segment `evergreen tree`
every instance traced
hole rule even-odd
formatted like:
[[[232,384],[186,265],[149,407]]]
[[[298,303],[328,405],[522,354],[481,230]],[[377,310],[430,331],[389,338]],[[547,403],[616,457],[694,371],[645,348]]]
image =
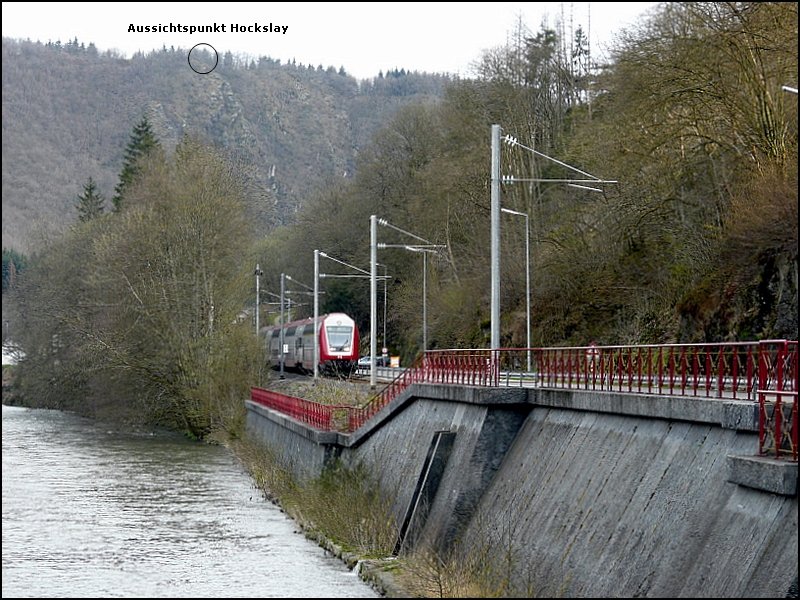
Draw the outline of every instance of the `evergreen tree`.
[[[96,184],[90,176],[87,182],[83,187],[83,193],[77,197],[76,208],[78,212],[78,218],[80,222],[85,222],[100,216],[104,211],[104,200],[101,194],[97,190]]]
[[[15,287],[16,283],[17,275],[26,268],[28,260],[26,256],[12,249],[2,248],[2,289],[4,292]]]
[[[140,161],[148,155],[155,149],[160,147],[160,143],[153,132],[147,117],[143,117],[141,121],[134,127],[130,141],[125,151],[123,168],[120,174],[119,182],[115,188],[115,194],[112,200],[114,212],[120,210],[126,189],[135,181],[139,174],[141,169]]]

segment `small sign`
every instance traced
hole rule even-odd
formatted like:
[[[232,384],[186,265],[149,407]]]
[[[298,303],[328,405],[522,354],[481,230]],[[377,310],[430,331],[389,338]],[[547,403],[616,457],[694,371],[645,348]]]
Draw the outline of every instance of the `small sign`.
[[[390,366],[393,368],[399,368],[400,366],[400,356],[392,356],[390,360]]]
[[[383,355],[387,355],[388,353],[388,349],[387,347],[383,347],[382,349],[382,353]]]
[[[289,346],[288,344],[284,344],[283,347],[283,354],[288,354],[289,350]]]

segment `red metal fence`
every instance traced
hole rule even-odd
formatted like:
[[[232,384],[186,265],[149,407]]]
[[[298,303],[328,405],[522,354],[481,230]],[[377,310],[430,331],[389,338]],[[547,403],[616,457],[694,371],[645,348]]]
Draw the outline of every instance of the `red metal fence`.
[[[481,350],[431,350],[361,407],[330,406],[253,388],[252,399],[321,430],[355,431],[412,383],[419,382],[487,387],[500,386],[534,387],[712,398],[740,399],[758,401],[760,418],[759,453],[797,458],[797,438],[798,347],[796,341],[770,340],[759,342],[622,346],[591,346],[556,348]]]
[[[526,364],[527,350],[498,350],[499,383],[511,384],[533,378],[540,387],[702,397],[707,398],[753,398],[757,369],[758,343],[729,343],[725,344],[679,344],[624,346],[594,346],[533,349],[535,373],[521,373],[521,366]]]
[[[260,388],[254,387],[251,390],[251,400],[266,407],[273,409],[299,421],[307,424],[316,429],[327,431],[347,431],[347,425],[350,420],[350,412],[354,407],[339,405],[329,405],[303,399]]]
[[[422,363],[423,377],[426,382],[433,383],[449,384],[486,387],[498,385],[498,379],[499,351],[483,350],[452,350],[430,351],[426,352]]]
[[[772,455],[778,458],[789,456],[794,462],[798,459],[798,341],[768,341],[760,343],[758,370],[759,436],[759,453],[763,455]]]
[[[280,412],[320,430],[327,431],[353,432],[362,425],[411,384],[424,381],[424,370],[421,366],[424,360],[421,356],[411,368],[406,369],[397,377],[362,406],[328,405],[282,394],[261,388],[251,387],[251,400],[257,403]]]
[[[349,424],[349,431],[354,431],[390,402],[411,384],[425,381],[424,372],[424,357],[419,357],[411,367],[406,369],[397,377],[374,396],[362,407],[354,408],[350,411]]]

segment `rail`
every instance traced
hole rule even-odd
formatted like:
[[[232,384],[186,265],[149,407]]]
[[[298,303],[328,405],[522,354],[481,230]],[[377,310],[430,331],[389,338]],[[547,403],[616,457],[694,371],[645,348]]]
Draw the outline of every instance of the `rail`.
[[[419,382],[486,387],[510,386],[632,393],[703,398],[750,400],[759,403],[759,454],[797,459],[798,421],[797,415],[798,369],[798,341],[768,340],[760,342],[738,342],[711,344],[677,344],[621,346],[589,346],[554,348],[515,348],[492,350],[433,350],[427,352],[361,407],[329,406],[253,388],[252,399],[319,429],[351,432],[356,430],[411,384]]]
[[[424,356],[419,356],[411,367],[406,369],[361,407],[353,408],[350,412],[349,431],[354,431],[358,428],[412,384],[424,381]]]
[[[723,344],[692,344],[617,346],[593,346],[527,349],[471,350],[444,350],[427,352],[429,379],[440,383],[458,383],[464,385],[537,387],[704,397],[754,398],[759,344],[746,342]]]
[[[405,369],[393,380],[361,406],[329,405],[303,399],[256,387],[251,388],[251,401],[277,411],[320,430],[327,431],[338,431],[348,433],[355,431],[412,383],[423,381],[423,370],[421,366],[424,360],[422,356],[409,368]]]
[[[798,386],[798,341],[769,341],[760,343],[758,371],[759,437],[759,454],[773,456],[778,459],[786,456],[794,461],[798,461]]]
[[[255,387],[251,389],[251,401],[277,411],[319,430],[328,431],[337,429],[336,423],[341,421],[340,415],[351,407],[336,405],[328,405],[283,394],[262,388]]]

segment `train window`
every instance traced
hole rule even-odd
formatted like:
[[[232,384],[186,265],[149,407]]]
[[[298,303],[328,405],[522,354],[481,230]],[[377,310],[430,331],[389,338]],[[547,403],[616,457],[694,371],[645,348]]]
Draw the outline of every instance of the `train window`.
[[[292,326],[292,327],[287,328],[285,333],[285,337],[291,336],[295,336],[296,326]]]
[[[274,338],[278,338],[280,335],[280,330],[278,329],[276,329],[271,332],[271,337]]]
[[[348,326],[330,326],[326,327],[329,346],[334,349],[340,349],[350,345],[352,334],[352,327]]]

